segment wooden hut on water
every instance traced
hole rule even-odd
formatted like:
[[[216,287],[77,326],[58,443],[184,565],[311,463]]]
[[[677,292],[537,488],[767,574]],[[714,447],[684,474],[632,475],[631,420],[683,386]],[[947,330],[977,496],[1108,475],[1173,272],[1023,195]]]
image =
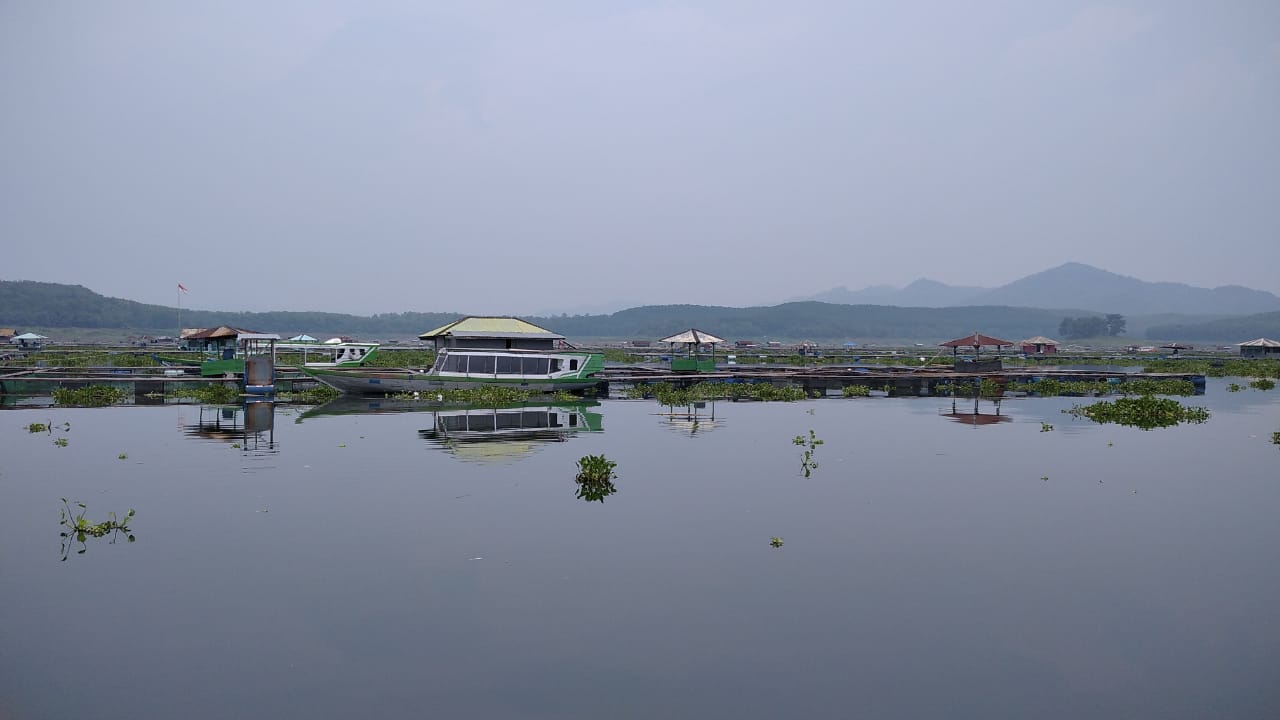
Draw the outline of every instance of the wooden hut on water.
[[[1013,346],[1014,342],[984,335],[976,332],[968,336],[941,343],[940,347],[948,347],[952,349],[955,360],[955,370],[965,372],[988,372],[1002,370],[1002,363],[998,355],[1001,348]],[[981,347],[996,347],[996,357],[983,361],[980,357]],[[972,347],[974,353],[972,358],[961,358],[958,353],[959,349]]]
[[[714,348],[715,344],[724,343],[723,339],[697,329],[693,328],[662,339],[658,342],[670,344],[672,350],[671,369],[676,372],[711,372],[715,370]],[[678,345],[685,345],[687,355],[684,357],[676,357],[674,348]],[[709,349],[709,355],[703,355],[704,347]]]
[[[1020,342],[1022,352],[1026,354],[1055,354],[1057,351],[1058,341],[1042,336],[1036,336],[1031,338],[1025,339]]]
[[[1263,337],[1251,341],[1239,343],[1240,351],[1241,358],[1280,358],[1280,341],[1273,340]]]

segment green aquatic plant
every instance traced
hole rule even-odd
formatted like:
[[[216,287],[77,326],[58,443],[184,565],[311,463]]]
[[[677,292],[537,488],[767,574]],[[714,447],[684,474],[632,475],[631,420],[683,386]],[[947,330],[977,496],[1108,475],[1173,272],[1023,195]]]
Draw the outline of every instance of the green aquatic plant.
[[[123,401],[126,396],[125,391],[117,387],[104,385],[91,385],[83,387],[75,388],[60,387],[53,389],[52,396],[56,405],[95,407],[109,406]]]
[[[749,383],[700,382],[693,385],[678,388],[668,383],[638,384],[628,389],[627,397],[633,399],[652,397],[662,405],[677,406],[720,399],[791,402],[806,399],[807,395],[802,388],[788,385],[775,385],[766,382]]]
[[[29,433],[34,433],[47,432],[51,429],[48,423],[30,423],[27,429]]]
[[[1051,424],[1041,422],[1041,428],[1040,432],[1051,432],[1055,427]]]
[[[846,398],[857,397],[868,397],[870,393],[870,389],[868,386],[858,385],[847,385],[842,388],[842,396]]]
[[[823,440],[817,438],[815,432],[810,428],[807,439],[804,435],[796,435],[792,440],[793,445],[803,447],[801,469],[804,477],[810,477],[812,471],[818,467],[818,463],[813,459],[817,447],[825,443]]]
[[[609,460],[603,454],[582,456],[577,462],[578,471],[575,480],[577,484],[576,497],[589,502],[603,502],[606,497],[617,492],[617,488],[612,481],[617,477],[615,472],[616,462]]]
[[[114,544],[119,533],[124,532],[128,542],[134,542],[136,538],[132,533],[129,524],[136,514],[134,509],[129,509],[121,521],[114,512],[109,512],[107,521],[93,523],[86,519],[87,505],[81,502],[74,503],[79,510],[78,514],[72,509],[71,504],[66,498],[61,498],[64,506],[60,511],[60,524],[64,529],[59,533],[62,540],[62,561],[67,560],[73,541],[81,543],[81,548],[76,554],[84,554],[87,550],[86,539],[104,537],[110,533],[112,537],[110,542]]]
[[[1273,389],[1275,386],[1275,382],[1268,378],[1258,378],[1249,383],[1250,387],[1259,390],[1265,391]]]
[[[202,404],[218,404],[222,405],[238,403],[240,399],[240,391],[238,387],[219,382],[220,383],[210,383],[195,387],[184,387],[173,390],[166,394],[167,397],[192,399]]]
[[[119,460],[123,460],[127,459],[127,454],[122,452],[123,453],[119,453],[118,458]]]
[[[1127,380],[1119,385],[1118,392],[1128,395],[1167,395],[1190,396],[1195,394],[1195,386],[1190,380],[1180,379],[1139,378]]]
[[[1238,384],[1239,383],[1231,382],[1226,388],[1228,392],[1240,392],[1244,387]]]
[[[1273,432],[1271,439],[1272,444],[1280,445],[1280,431],[1276,432]]]
[[[69,440],[66,438],[57,438],[53,440],[53,445],[60,447],[67,447],[69,444]]]
[[[1145,395],[1138,397],[1125,397],[1084,406],[1077,405],[1063,412],[1078,417],[1083,417],[1099,423],[1112,423],[1137,427],[1144,430],[1172,426],[1182,423],[1206,423],[1210,412],[1203,407],[1185,406],[1173,399]]]
[[[770,545],[775,548],[781,548],[784,543],[783,538],[776,536],[770,538]]]
[[[341,392],[327,385],[319,384],[302,390],[295,390],[287,392],[277,393],[276,399],[281,402],[285,402],[305,404],[322,404],[340,396]]]

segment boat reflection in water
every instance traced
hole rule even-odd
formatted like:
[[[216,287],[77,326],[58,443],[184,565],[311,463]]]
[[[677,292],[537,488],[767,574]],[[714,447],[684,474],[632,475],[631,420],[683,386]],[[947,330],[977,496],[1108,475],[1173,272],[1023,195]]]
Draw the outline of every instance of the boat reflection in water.
[[[247,451],[275,450],[274,433],[274,402],[264,401],[250,401],[238,406],[224,405],[199,405],[197,423],[183,425],[184,435],[235,444],[241,449]]]
[[[509,462],[521,459],[551,442],[562,442],[579,432],[602,432],[602,416],[595,401],[523,404],[492,407],[444,403],[424,400],[344,396],[302,413],[295,422],[321,417],[358,414],[429,413],[431,418],[430,428],[419,430],[419,436],[460,460],[471,462]]]
[[[980,412],[979,398],[974,397],[972,410],[965,408],[958,408],[957,403],[953,398],[951,412],[940,412],[941,416],[946,417],[956,422],[975,427],[1011,422],[1012,417],[1001,414],[1000,400],[992,400],[988,401],[994,408],[994,412]]]
[[[535,452],[546,443],[563,442],[578,432],[602,432],[602,415],[587,409],[598,404],[578,403],[494,408],[456,408],[433,410],[433,427],[419,431],[420,436],[462,461],[487,463],[516,461]]]

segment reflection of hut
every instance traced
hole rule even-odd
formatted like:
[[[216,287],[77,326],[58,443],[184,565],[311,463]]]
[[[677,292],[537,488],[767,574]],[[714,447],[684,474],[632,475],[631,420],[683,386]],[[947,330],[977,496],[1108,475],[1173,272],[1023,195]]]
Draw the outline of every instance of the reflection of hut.
[[[511,349],[553,350],[565,337],[518,318],[510,317],[484,317],[468,316],[420,335],[419,339],[433,341],[436,350],[448,348]]]
[[[972,411],[959,411],[955,400],[953,400],[951,413],[939,413],[944,417],[949,418],[956,422],[976,427],[1008,422],[1013,419],[1008,416],[1002,415],[999,401],[994,401],[995,413],[982,413],[979,409],[979,398],[975,397]]]
[[[1036,336],[1021,341],[1020,344],[1023,353],[1030,354],[1053,354],[1057,352],[1058,341],[1047,338],[1043,336]]]
[[[1000,348],[1014,345],[1009,341],[980,334],[976,332],[968,336],[941,343],[941,347],[950,347],[956,360],[955,365],[956,370],[971,372],[983,372],[999,370],[1003,367],[998,356]],[[996,347],[997,357],[984,362],[980,361],[980,349],[984,347]],[[962,360],[958,355],[958,349],[972,347],[974,354],[974,358]]]
[[[1239,343],[1241,357],[1250,358],[1280,357],[1280,341],[1273,340],[1263,337],[1251,341]]]
[[[715,370],[714,351],[714,345],[724,342],[721,338],[699,330],[693,328],[662,339],[658,342],[671,344],[672,350],[671,370],[678,372],[711,372]],[[687,357],[675,357],[675,345],[686,345]],[[709,356],[703,356],[704,349],[709,352]]]

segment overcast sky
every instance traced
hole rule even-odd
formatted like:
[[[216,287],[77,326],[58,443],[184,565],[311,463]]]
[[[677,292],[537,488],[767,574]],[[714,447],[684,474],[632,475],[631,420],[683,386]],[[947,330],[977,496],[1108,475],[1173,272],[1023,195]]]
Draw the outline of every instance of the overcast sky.
[[[1280,294],[1280,2],[893,2],[805,1],[652,2],[644,0],[516,1],[66,2],[3,0],[0,14],[0,277],[80,284],[110,296],[173,305],[179,281],[190,289],[183,306],[228,310],[427,311],[530,314],[657,303],[766,304],[839,286],[903,285],[921,276],[953,284],[996,286],[1070,260],[1149,280],[1245,285]]]

